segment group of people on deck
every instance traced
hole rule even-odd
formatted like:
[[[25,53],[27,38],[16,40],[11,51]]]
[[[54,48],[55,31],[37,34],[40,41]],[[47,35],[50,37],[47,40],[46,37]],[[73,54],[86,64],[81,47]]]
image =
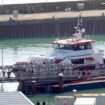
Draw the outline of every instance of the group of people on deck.
[[[11,74],[11,71],[6,69],[2,69],[1,71],[0,69],[0,78],[10,78]]]
[[[84,70],[86,69],[79,71],[81,70],[76,69],[74,70],[75,76],[76,77],[80,79],[89,79],[91,75],[91,70]]]

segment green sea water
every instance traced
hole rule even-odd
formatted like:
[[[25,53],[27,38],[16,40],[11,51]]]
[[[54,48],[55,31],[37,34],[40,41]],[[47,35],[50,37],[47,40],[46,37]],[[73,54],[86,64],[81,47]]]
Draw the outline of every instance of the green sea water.
[[[28,58],[34,56],[38,54],[46,54],[51,52],[52,51],[52,47],[51,44],[54,39],[55,38],[33,38],[31,39],[18,39],[4,40],[0,40],[0,60],[3,56],[3,65],[11,65],[17,62],[18,61],[27,61]],[[33,96],[28,96],[35,104],[38,101],[43,102],[41,101],[46,101],[52,105],[54,104],[55,100],[55,96],[60,95],[71,95],[74,93],[72,92],[63,92],[65,93],[53,94],[48,94],[50,93],[42,94],[37,94]],[[104,49],[105,51],[105,35],[95,35],[90,38],[96,40],[96,43],[93,45],[95,49]],[[102,89],[95,89],[80,91],[77,90],[78,93],[101,93],[105,92],[105,88],[100,88]],[[2,60],[1,60],[0,61],[0,65],[2,65]]]
[[[48,105],[54,105],[55,103],[55,96],[73,96],[74,93],[72,92],[62,92],[64,93],[54,94],[37,94],[33,96],[28,96],[29,99],[34,103],[36,103],[38,100],[40,103],[44,101],[48,103],[50,104]],[[78,91],[77,89],[77,93],[82,94],[88,94],[97,93],[95,94],[101,93],[105,93],[105,88],[100,88],[98,89],[94,89],[86,90]]]

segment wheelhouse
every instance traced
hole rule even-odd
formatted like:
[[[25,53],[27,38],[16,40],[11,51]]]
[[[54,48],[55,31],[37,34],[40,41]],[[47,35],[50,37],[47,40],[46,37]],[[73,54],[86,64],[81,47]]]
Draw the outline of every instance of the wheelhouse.
[[[91,43],[95,41],[93,40],[87,40],[89,41],[85,40],[81,40],[77,41],[78,40],[72,41],[68,41],[67,43],[67,40],[57,40],[59,41],[55,41],[53,44],[53,47],[56,49],[69,50],[78,51],[79,50],[83,50],[92,49],[92,44]]]

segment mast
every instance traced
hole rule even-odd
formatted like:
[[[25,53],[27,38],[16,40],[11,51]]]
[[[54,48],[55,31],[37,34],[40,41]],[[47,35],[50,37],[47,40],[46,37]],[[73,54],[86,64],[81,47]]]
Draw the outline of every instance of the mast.
[[[82,39],[82,37],[85,33],[85,28],[83,28],[83,23],[81,13],[78,18],[77,25],[78,26],[74,27],[76,30],[74,34],[73,33],[74,38],[78,39]]]

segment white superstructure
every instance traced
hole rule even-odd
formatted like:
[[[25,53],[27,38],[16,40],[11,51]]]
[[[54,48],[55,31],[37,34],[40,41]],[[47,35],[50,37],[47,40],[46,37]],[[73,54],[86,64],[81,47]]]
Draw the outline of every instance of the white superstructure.
[[[78,20],[77,27],[75,27],[76,31],[74,35],[73,33],[73,37],[69,39],[65,39],[61,40],[60,39],[56,39],[52,44],[54,48],[52,52],[47,55],[38,55],[29,59],[29,61],[33,64],[60,64],[58,63],[65,64],[69,64],[78,65],[83,64],[81,65],[86,64],[92,64],[96,66],[96,64],[98,68],[99,67],[103,64],[104,64],[104,59],[102,55],[103,54],[97,53],[95,52],[93,46],[92,48],[92,44],[96,41],[94,40],[82,38],[83,35],[85,35],[85,30],[86,29],[82,28],[82,20],[81,15]]]

